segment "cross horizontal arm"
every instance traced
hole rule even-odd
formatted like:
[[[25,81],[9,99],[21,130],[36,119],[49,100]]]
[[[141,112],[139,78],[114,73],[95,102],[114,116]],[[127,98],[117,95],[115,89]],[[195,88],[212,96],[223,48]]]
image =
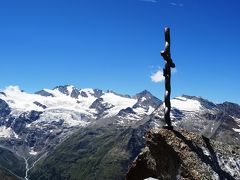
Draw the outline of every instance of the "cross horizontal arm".
[[[165,36],[165,47],[164,51],[161,51],[161,55],[167,63],[171,68],[175,68],[175,63],[174,65],[173,61],[171,57],[170,46],[171,41],[170,43],[170,28],[166,27],[165,30],[165,34],[164,32]]]
[[[165,51],[161,51],[161,55],[164,59],[165,60],[166,60],[168,64],[169,64],[171,68],[175,68],[175,64],[174,64],[172,59],[170,55],[169,57],[169,54]]]

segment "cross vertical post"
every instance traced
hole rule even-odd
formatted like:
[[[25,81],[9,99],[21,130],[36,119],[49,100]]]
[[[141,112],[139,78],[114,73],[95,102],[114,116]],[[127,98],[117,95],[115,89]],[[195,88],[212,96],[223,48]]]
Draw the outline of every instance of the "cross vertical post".
[[[168,128],[171,129],[173,129],[171,122],[170,114],[171,108],[171,104],[170,100],[171,94],[171,68],[175,68],[175,64],[173,62],[171,57],[170,46],[170,28],[166,27],[165,30],[165,50],[163,51],[161,51],[161,55],[163,58],[165,62],[165,67],[163,70],[163,74],[165,78],[165,92],[164,101],[165,105],[164,114],[164,118]]]

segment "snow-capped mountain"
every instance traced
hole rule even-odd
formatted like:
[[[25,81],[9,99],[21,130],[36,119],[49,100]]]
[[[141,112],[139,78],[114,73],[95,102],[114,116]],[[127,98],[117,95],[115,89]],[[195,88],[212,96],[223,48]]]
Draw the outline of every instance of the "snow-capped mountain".
[[[65,86],[58,86],[53,89],[44,89],[33,94],[24,92],[16,86],[11,86],[2,91],[0,95],[0,143],[12,149],[13,145],[17,149],[24,146],[29,148],[28,153],[33,154],[43,151],[43,149],[49,146],[52,142],[57,143],[62,139],[73,132],[80,127],[85,127],[93,123],[98,119],[105,118],[117,117],[118,121],[113,122],[124,126],[135,122],[151,114],[162,102],[155,97],[150,92],[144,91],[133,97],[121,95],[111,91],[104,92],[98,89],[79,89],[73,86],[67,85]],[[128,122],[123,123],[124,119],[128,119]]]
[[[78,146],[71,135],[75,132],[81,132],[78,138],[82,137],[86,137],[83,145],[88,146],[90,136],[92,139],[101,137],[109,133],[114,137],[120,136],[120,140],[117,145],[119,149],[127,148],[130,153],[126,159],[132,159],[139,153],[145,142],[144,137],[149,128],[165,125],[163,118],[164,105],[161,101],[146,90],[137,94],[134,96],[122,95],[112,91],[105,92],[98,89],[79,89],[73,86],[67,85],[65,86],[58,86],[53,89],[44,89],[32,94],[22,91],[18,86],[11,86],[0,92],[0,146],[6,148],[24,160],[27,169],[26,174],[42,158],[49,152],[58,147],[59,144],[68,137],[70,137],[71,144]],[[199,97],[182,95],[184,96],[174,98],[170,101],[172,105],[171,116],[175,128],[182,128],[199,133],[217,140],[233,144],[240,144],[240,106],[236,104],[227,102],[220,104],[215,104],[205,99]],[[91,135],[96,133],[100,135],[96,137]],[[116,150],[116,146],[112,145],[113,150]],[[104,138],[100,140],[106,143]],[[89,154],[87,148],[85,153]],[[69,152],[74,151],[69,148]],[[66,148],[63,144],[61,147]]]
[[[35,179],[40,176],[44,179],[49,179],[57,177],[57,179],[124,179],[126,173],[130,164],[141,151],[144,147],[149,134],[149,130],[159,125],[163,124],[163,104],[150,115],[138,120],[129,120],[137,114],[135,107],[123,109],[118,113],[121,117],[116,116],[108,118],[103,118],[97,119],[96,123],[79,131],[62,143],[54,150],[49,152],[47,157],[40,162],[37,167],[32,169],[29,176],[30,179]],[[184,131],[192,135],[201,133],[223,142],[219,144],[224,144],[222,150],[223,154],[219,156],[219,165],[221,162],[221,167],[232,165],[227,169],[233,176],[238,173],[239,155],[239,146],[235,148],[229,148],[228,143],[235,144],[239,144],[239,133],[233,130],[233,125],[237,123],[235,118],[232,119],[232,123],[229,119],[237,111],[233,110],[232,106],[224,106],[224,111],[217,105],[199,97],[183,96],[172,99],[172,103],[173,107],[171,115],[175,126],[175,132],[180,132],[179,127],[190,130]],[[171,152],[176,153],[163,142],[162,147],[167,149],[161,156],[167,156]],[[177,143],[174,139],[171,143],[179,147],[184,153],[186,149],[185,143]],[[186,139],[185,140],[189,147],[193,147],[193,151],[198,148],[192,143],[195,137],[192,140]],[[146,97],[141,97],[137,102],[142,102]],[[153,137],[151,141],[154,147],[156,144]],[[233,106],[238,110],[239,106]],[[211,164],[216,164],[217,160],[216,160]],[[191,131],[200,132],[198,133],[192,133]],[[169,167],[172,163],[165,165]],[[166,132],[166,137],[170,134]],[[198,156],[203,157],[203,153]],[[151,159],[146,163],[152,162]],[[122,122],[117,124],[113,122]],[[160,136],[156,136],[161,140]],[[159,145],[155,148],[159,149]],[[226,113],[231,111],[231,114]],[[149,164],[152,168],[152,163]],[[97,105],[95,107],[102,107]],[[168,162],[165,158],[164,161]],[[155,149],[153,153],[155,154]],[[72,173],[75,169],[76,171]]]
[[[187,130],[200,133],[207,137],[226,142],[233,144],[240,144],[240,121],[239,117],[240,111],[240,106],[236,104],[232,103],[226,102],[222,104],[215,104],[207,100],[200,97],[190,96],[183,95],[183,96],[172,99],[171,102],[172,107],[171,112],[171,117],[173,125],[179,128],[187,129]],[[156,122],[162,122],[157,124],[164,124],[163,118],[164,116],[164,104],[163,104],[153,112],[151,116],[152,120]]]

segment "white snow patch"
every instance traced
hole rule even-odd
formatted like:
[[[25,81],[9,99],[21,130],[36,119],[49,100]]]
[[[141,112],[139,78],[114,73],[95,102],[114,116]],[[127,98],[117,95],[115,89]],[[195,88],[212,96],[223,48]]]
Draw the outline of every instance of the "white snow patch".
[[[86,119],[92,119],[96,118],[95,115],[97,113],[95,109],[90,108],[93,102],[97,99],[94,95],[94,90],[90,88],[82,89],[79,91],[86,93],[87,97],[80,96],[76,99],[66,95],[62,93],[57,89],[52,90],[48,89],[43,90],[53,95],[53,97],[47,96],[47,97],[36,94],[27,93],[20,90],[19,86],[8,86],[3,92],[7,95],[0,98],[7,102],[12,110],[10,115],[18,116],[24,112],[29,112],[33,110],[43,112],[38,120],[26,125],[28,129],[32,126],[36,126],[40,122],[44,122],[48,124],[54,121],[64,120],[64,124],[71,126],[85,126],[89,124]],[[137,103],[138,100],[133,98],[123,97],[111,92],[102,94],[103,103],[109,104],[109,109],[105,112],[108,114],[104,117],[110,117],[114,116],[118,114],[120,110],[130,107]],[[148,111],[142,108],[136,108],[137,115],[132,115],[131,119],[139,119],[139,115],[146,114],[150,114],[154,111],[154,107],[149,107]],[[71,93],[74,87],[69,85],[67,88],[69,93]],[[37,102],[47,107],[46,108],[40,107],[34,103]],[[141,100],[143,101],[147,99],[144,97]]]
[[[135,108],[134,110],[137,114],[141,115],[146,113],[146,110],[144,108],[138,107],[139,108]]]
[[[211,155],[208,149],[204,147],[202,147],[203,152],[206,156],[210,156]]]
[[[81,105],[83,105],[83,106],[88,108],[89,110],[89,108],[92,104],[92,103],[98,98],[94,97],[93,93],[94,95],[94,90],[89,88],[85,89],[80,90],[80,92],[84,92],[86,93],[88,97],[85,97],[79,96],[78,99]]]
[[[37,152],[32,149],[29,151],[30,156],[31,155],[35,155],[34,156],[38,154],[38,152]]]
[[[132,114],[133,115],[128,115],[128,116],[124,118],[131,121],[138,121],[140,118],[140,116]]]
[[[67,90],[69,94],[70,96],[72,92],[74,87],[73,85],[69,85],[68,87],[67,85]]]
[[[220,180],[219,176],[214,170],[213,172],[213,176],[211,178],[215,180]]]
[[[148,100],[144,97],[142,97],[141,100],[141,102]]]
[[[143,180],[158,180],[158,179],[150,177],[145,179]]]
[[[21,91],[18,86],[10,86],[3,92],[5,92],[7,96],[1,98],[4,100],[8,103],[12,110],[11,114],[17,116],[21,114],[23,112],[34,110],[39,111],[43,111],[45,115],[50,110],[60,109],[63,111],[61,112],[68,111],[72,111],[79,112],[83,114],[85,114],[90,117],[92,117],[95,112],[94,108],[93,110],[88,107],[94,102],[96,98],[92,96],[87,97],[89,98],[84,98],[82,97],[76,100],[76,99],[61,93],[59,90],[55,89],[53,90],[45,89],[43,90],[54,95],[54,97],[47,97],[35,94],[26,93]],[[42,109],[44,108],[38,106],[33,102],[38,102],[46,106],[48,108],[46,109]],[[87,91],[89,95],[94,90],[87,90]]]
[[[6,128],[5,126],[1,126],[0,129],[0,138],[14,138],[18,139],[19,138],[17,134],[10,128]]]
[[[53,109],[46,110],[40,117],[37,121],[33,122],[35,125],[35,123],[44,122],[58,122],[61,120],[63,120],[65,125],[72,126],[85,126],[89,123],[81,119],[81,112],[65,109],[57,108],[55,109],[51,108]]]
[[[125,97],[122,97],[117,95],[113,93],[105,93],[102,97],[104,101],[105,102],[109,104],[111,104],[115,107],[113,107],[107,111],[108,113],[107,117],[113,116],[117,114],[120,110],[125,109],[128,107],[131,107],[138,102],[136,101],[138,100]]]
[[[233,128],[234,131],[240,133],[240,129],[237,129]]]
[[[124,121],[123,120],[119,120],[118,123],[119,124],[124,124]]]
[[[150,115],[155,109],[151,106],[150,105],[148,111],[145,111],[147,110],[141,107],[135,108],[134,107],[134,111],[139,115],[146,115],[144,114]]]
[[[200,102],[196,100],[190,99],[188,99],[184,97],[177,97],[173,99],[172,98],[171,103],[172,107],[180,110],[187,111],[200,111],[202,106]]]
[[[7,96],[2,98],[4,100],[8,103],[11,108],[16,110],[17,112],[22,110],[26,111],[35,110],[39,111],[43,110],[43,108],[38,106],[33,103],[33,102],[38,99],[36,98],[40,95],[36,95],[28,94],[26,93],[21,91],[18,86],[8,86],[4,92]]]
[[[147,113],[147,115],[153,114],[151,113],[156,109],[151,106],[150,105]]]
[[[91,88],[83,88],[85,89],[81,89],[80,92],[85,92],[89,98],[90,97],[92,96],[92,98],[94,94],[94,90]]]

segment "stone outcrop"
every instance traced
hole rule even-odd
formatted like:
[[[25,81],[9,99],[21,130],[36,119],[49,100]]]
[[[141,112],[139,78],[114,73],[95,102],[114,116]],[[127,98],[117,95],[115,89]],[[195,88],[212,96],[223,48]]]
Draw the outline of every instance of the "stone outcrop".
[[[126,176],[126,180],[140,180],[150,178],[161,179],[165,180],[170,179],[240,179],[240,147],[225,144],[217,141],[213,141],[200,135],[184,130],[172,131],[165,129],[151,129],[146,136],[147,145],[134,161]]]

